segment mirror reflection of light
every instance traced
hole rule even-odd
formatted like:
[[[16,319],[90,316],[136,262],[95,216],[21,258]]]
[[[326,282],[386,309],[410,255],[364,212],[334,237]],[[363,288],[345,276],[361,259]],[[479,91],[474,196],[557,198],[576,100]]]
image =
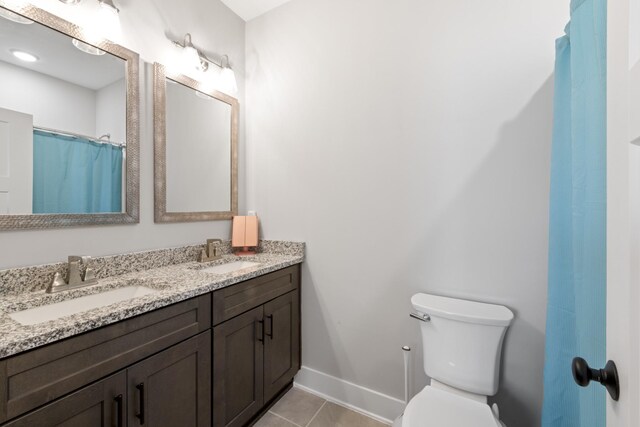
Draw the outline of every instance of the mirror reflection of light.
[[[93,55],[98,55],[96,56],[104,55],[106,52],[98,48],[83,42],[76,39],[72,39],[72,44],[78,49],[83,52]]]
[[[8,10],[0,7],[0,17],[4,18],[11,21],[21,24],[31,24],[35,21],[33,21],[18,14]]]
[[[197,97],[210,101],[214,100],[214,98],[205,93],[202,92],[198,90],[196,90],[195,93]]]
[[[34,62],[38,61],[39,58],[32,54],[23,51],[17,50],[11,50],[11,53],[17,58],[23,61],[28,62]]]

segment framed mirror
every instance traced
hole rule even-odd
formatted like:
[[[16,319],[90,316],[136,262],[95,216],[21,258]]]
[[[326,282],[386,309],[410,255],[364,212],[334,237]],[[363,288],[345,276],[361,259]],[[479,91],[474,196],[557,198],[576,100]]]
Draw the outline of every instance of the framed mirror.
[[[11,8],[0,0],[0,129],[0,230],[46,228],[106,224],[139,223],[139,55],[110,41],[90,42],[85,39],[81,28],[45,11],[29,5]]]
[[[231,219],[238,212],[237,175],[238,171],[237,150],[239,105],[235,98],[214,90],[207,90],[204,85],[184,75],[168,73],[164,66],[156,63],[154,67],[154,126],[155,168],[155,222],[181,222]]]

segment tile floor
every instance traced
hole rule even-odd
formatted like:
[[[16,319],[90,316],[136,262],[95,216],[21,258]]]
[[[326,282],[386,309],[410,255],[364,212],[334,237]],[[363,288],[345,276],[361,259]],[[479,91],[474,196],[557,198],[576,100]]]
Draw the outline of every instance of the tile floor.
[[[358,413],[296,388],[293,388],[279,401],[256,423],[253,427],[385,427],[385,424]]]

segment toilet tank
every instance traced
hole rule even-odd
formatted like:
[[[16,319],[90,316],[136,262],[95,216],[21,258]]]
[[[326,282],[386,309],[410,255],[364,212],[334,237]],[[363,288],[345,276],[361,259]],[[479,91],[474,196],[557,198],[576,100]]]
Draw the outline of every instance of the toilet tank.
[[[424,354],[424,370],[429,377],[447,385],[469,392],[487,396],[496,395],[498,388],[502,344],[506,331],[514,316],[510,310],[503,306],[419,293],[411,298],[412,305],[417,311],[430,315],[430,321],[420,322]]]

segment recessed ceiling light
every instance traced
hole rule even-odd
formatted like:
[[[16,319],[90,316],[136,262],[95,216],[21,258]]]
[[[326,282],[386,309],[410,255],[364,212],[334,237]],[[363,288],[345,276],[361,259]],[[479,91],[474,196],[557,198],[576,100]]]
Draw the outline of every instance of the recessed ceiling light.
[[[38,61],[39,58],[32,54],[23,51],[17,50],[11,50],[12,54],[17,58],[23,61],[28,62],[34,62]]]
[[[59,0],[63,3],[73,5],[80,3],[81,0]]]
[[[8,10],[1,7],[0,8],[0,17],[4,18],[11,21],[21,24],[31,24],[35,21],[33,21],[18,14]]]
[[[76,39],[72,39],[72,43],[75,47],[83,52],[93,55],[104,55],[105,51]]]

